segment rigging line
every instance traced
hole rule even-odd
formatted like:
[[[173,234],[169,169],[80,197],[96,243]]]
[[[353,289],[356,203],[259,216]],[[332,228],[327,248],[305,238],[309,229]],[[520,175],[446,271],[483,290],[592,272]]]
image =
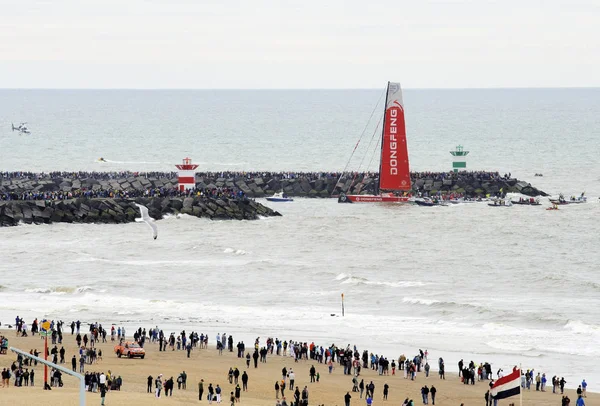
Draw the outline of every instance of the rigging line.
[[[375,136],[378,132],[378,130],[384,116],[385,115],[382,115],[379,120],[377,124],[375,129],[374,129],[372,137],[366,149],[365,153],[362,158],[357,170],[355,173],[351,183],[348,189],[352,188],[365,159],[368,154]],[[378,141],[378,145],[379,143],[381,141]]]
[[[346,172],[355,152],[356,152],[357,148],[360,143],[363,136],[367,129],[369,124],[383,97],[387,90],[387,86],[380,96],[375,107],[374,108],[358,140],[346,165],[341,173],[335,186],[336,187],[338,186],[340,181],[342,177]]]
[[[362,158],[358,168],[358,172],[362,166],[366,156],[367,155],[370,148],[375,137],[375,136],[378,132],[379,127],[382,122],[384,115],[382,114],[373,133],[372,137],[368,145],[365,153]]]
[[[371,167],[374,159],[374,158],[376,155],[376,153],[379,148],[381,141],[381,139],[379,139],[376,145],[374,150],[373,151],[371,159],[368,166],[367,167],[367,171],[368,173]]]

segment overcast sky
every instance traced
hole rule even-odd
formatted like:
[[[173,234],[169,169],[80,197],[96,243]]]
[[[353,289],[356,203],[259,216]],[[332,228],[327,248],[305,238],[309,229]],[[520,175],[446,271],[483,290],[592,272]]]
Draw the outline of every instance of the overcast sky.
[[[420,0],[13,0],[0,0],[0,88],[380,88],[389,80],[402,82],[404,88],[526,87],[600,86],[600,0],[504,0],[500,1],[478,0],[432,1]]]

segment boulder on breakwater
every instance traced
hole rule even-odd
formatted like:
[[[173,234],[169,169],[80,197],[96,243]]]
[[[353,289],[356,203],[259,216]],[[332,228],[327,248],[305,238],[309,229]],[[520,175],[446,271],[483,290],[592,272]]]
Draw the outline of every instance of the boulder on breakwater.
[[[349,194],[375,194],[379,179],[376,173],[348,173],[340,178],[340,174],[333,172],[309,172],[305,173],[273,172],[256,172],[250,173],[224,172],[222,173],[196,173],[196,189],[204,191],[227,190],[234,193],[240,191],[249,197],[260,198],[282,191],[290,196],[299,197],[327,198],[336,196],[343,192]],[[152,174],[80,173],[54,175],[38,174],[16,178],[5,179],[0,182],[0,200],[3,194],[19,195],[23,193],[46,194],[72,194],[79,197],[84,190],[93,197],[108,195],[102,191],[119,191],[130,197],[141,196],[149,190],[160,191],[162,196],[169,195],[168,191],[176,190],[177,178],[175,173]],[[430,172],[410,173],[414,192],[426,192],[431,195],[440,191],[444,193],[462,193],[470,197],[494,195],[501,190],[505,193],[519,193],[529,196],[548,196],[545,192],[537,189],[529,183],[507,176],[501,176],[496,172],[466,172],[450,173],[434,173]],[[20,199],[18,196],[12,200]]]
[[[135,202],[148,207],[150,216],[157,220],[168,214],[186,214],[197,217],[219,220],[219,219],[252,220],[257,219],[261,216],[281,216],[278,212],[248,198],[216,198],[202,197],[168,198],[155,197],[155,198],[120,199],[106,198],[81,198],[66,200],[51,201],[39,200],[22,200],[0,201],[0,226],[14,226],[22,222],[27,224],[68,223],[123,223],[134,222],[136,217],[141,217]]]

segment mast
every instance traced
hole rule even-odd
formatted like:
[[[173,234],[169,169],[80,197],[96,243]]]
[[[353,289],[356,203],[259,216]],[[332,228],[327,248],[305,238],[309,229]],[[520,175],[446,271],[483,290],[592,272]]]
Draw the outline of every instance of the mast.
[[[379,174],[376,192],[375,194],[380,194],[381,176],[383,160],[384,137],[385,132],[387,107],[389,94],[389,88],[390,84],[389,80],[386,89],[386,96],[383,111],[383,123],[381,133],[381,146],[380,161]]]

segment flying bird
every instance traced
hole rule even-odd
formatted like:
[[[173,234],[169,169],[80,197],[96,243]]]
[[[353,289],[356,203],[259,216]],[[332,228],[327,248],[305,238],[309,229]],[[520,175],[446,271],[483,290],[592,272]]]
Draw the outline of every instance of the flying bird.
[[[142,218],[136,218],[135,221],[138,222],[145,222],[153,231],[153,238],[157,240],[157,227],[155,223],[153,218],[149,217],[148,210],[148,208],[142,205],[135,203],[136,206],[140,209],[141,217]]]

